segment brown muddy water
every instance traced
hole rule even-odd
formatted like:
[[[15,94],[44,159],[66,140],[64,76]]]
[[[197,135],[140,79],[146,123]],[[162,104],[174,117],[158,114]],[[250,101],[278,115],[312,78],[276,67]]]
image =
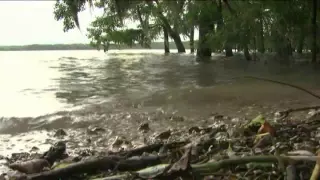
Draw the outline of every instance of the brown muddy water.
[[[271,114],[275,111],[288,108],[320,104],[319,100],[295,89],[272,83],[246,79],[231,79],[240,76],[251,75],[280,80],[300,85],[320,94],[320,73],[306,65],[294,65],[289,67],[271,64],[257,63],[249,63],[239,57],[222,60],[221,56],[214,56],[215,62],[208,64],[197,64],[193,55],[181,54],[163,55],[163,50],[137,51],[121,50],[123,51],[111,51],[106,54],[96,51],[40,51],[18,52],[0,52],[0,155],[7,156],[14,152],[22,152],[35,150],[34,146],[39,147],[39,151],[46,150],[53,143],[60,139],[54,136],[55,131],[60,128],[66,129],[68,136],[61,138],[67,141],[68,147],[99,149],[110,147],[116,137],[122,137],[130,141],[134,140],[133,144],[126,144],[130,147],[141,145],[156,132],[160,132],[169,129],[187,129],[192,126],[200,126],[216,123],[211,117],[212,112],[229,116],[232,118],[249,119],[261,113]],[[146,122],[150,124],[151,132],[143,134],[138,131],[139,124]],[[87,130],[94,127],[101,127],[105,131],[95,132]]]

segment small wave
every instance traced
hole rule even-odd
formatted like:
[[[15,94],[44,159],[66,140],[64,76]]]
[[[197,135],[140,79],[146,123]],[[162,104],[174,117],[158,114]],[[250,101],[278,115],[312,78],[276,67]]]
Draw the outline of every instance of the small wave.
[[[66,57],[64,56],[58,59],[59,60],[67,60],[65,59],[73,60],[77,60],[79,58],[73,57]]]

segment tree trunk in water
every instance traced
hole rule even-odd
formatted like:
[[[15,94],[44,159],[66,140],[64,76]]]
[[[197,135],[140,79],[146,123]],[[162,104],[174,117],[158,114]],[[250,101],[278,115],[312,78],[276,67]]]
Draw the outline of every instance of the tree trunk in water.
[[[218,13],[219,18],[218,16],[217,29],[220,30],[221,30],[223,26],[223,22],[222,9],[222,4],[221,0],[218,0],[218,1],[217,9]],[[225,46],[224,46],[226,58],[227,57],[233,56],[232,47],[229,43],[228,40],[228,36],[227,39]]]
[[[239,44],[237,44],[236,48],[238,53],[239,52],[241,51],[241,45]]]
[[[164,47],[165,53],[170,53],[169,42],[169,38],[167,29],[164,27],[163,26],[164,40]]]
[[[213,3],[211,2],[202,1],[205,2],[201,5],[203,6],[199,17],[199,37],[197,49],[197,55],[198,61],[205,61],[210,60],[207,58],[211,57],[212,50],[211,47],[212,46],[208,43],[207,34],[214,31],[214,25],[213,16],[210,12],[209,9],[212,8]]]
[[[264,41],[264,36],[263,27],[263,23],[262,14],[260,14],[259,21],[260,28],[259,33],[260,38],[259,42],[259,46],[258,50],[260,53],[264,53],[265,52]]]
[[[158,18],[162,21],[163,25],[166,29],[171,38],[173,39],[176,45],[176,47],[179,53],[186,53],[185,48],[180,37],[179,33],[175,31],[172,29],[168,20],[163,14],[161,9],[159,8],[161,7],[154,7],[152,3],[152,1],[145,0],[146,3],[152,8],[156,8],[158,16]],[[156,3],[158,3],[157,0]]]
[[[193,54],[195,50],[194,43],[194,26],[191,27],[190,36],[190,43],[189,41],[190,45],[190,49],[192,55]]]
[[[248,45],[246,45],[248,44],[244,45],[244,55],[247,61],[251,61],[252,59],[250,55]]]
[[[201,21],[200,20],[199,29],[199,38],[198,42],[197,57],[201,59],[197,59],[204,62],[206,57],[211,57],[212,50],[211,49],[207,43],[206,34],[210,32],[210,28],[208,28],[208,23],[201,23]]]
[[[278,59],[280,63],[288,64],[290,59],[289,56],[290,56],[290,52],[289,51],[292,51],[290,47],[290,50],[289,49],[289,44],[290,42],[288,38],[282,33],[281,33],[274,29],[271,33],[272,43],[273,43],[272,46],[273,50],[276,52]]]
[[[140,6],[137,6],[137,12],[139,21],[143,31],[142,34],[142,39],[141,41],[143,42],[140,42],[142,47],[145,48],[149,48],[150,50],[151,46],[151,39],[148,37],[149,33],[149,15],[148,13],[145,17],[145,20],[143,20],[142,15],[140,10]]]
[[[234,55],[233,54],[232,48],[228,43],[225,47],[225,53],[226,57],[230,57]]]
[[[285,38],[279,38],[278,45],[276,49],[277,53],[280,58],[280,62],[285,64],[289,63],[289,56],[293,55],[292,54],[292,50],[290,46],[289,47],[289,42],[285,40],[287,39]]]
[[[317,12],[317,1],[319,0],[313,0],[313,4],[312,17],[312,38],[313,36],[312,43],[312,62],[315,63],[316,63],[317,59],[316,61],[317,47],[317,24],[316,20]]]
[[[303,34],[301,34],[299,40],[298,44],[297,51],[298,54],[302,54],[304,41],[305,39],[305,35]]]
[[[171,37],[174,41],[178,50],[178,53],[185,53],[186,51],[182,41],[179,35],[180,34],[175,33],[177,32],[170,31],[170,28],[168,31]]]
[[[288,39],[287,47],[288,55],[291,56],[293,55],[293,49],[290,41]]]

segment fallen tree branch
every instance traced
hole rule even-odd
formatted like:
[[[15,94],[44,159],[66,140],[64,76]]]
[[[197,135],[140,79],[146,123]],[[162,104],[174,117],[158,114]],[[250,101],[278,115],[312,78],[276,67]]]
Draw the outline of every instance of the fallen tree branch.
[[[317,161],[320,157],[314,156],[250,156],[246,157],[239,157],[228,159],[223,160],[216,162],[212,162],[201,164],[197,164],[191,165],[193,171],[201,175],[213,173],[230,166],[245,164],[252,162],[272,163],[276,163],[278,162],[278,158],[281,158],[286,164],[291,163],[294,161]],[[164,170],[170,165],[168,164],[160,164],[155,166],[144,169],[136,172],[139,176],[144,177],[151,177],[160,172],[164,172]],[[102,178],[94,179],[95,180],[108,180],[125,179],[131,177],[131,175],[129,174],[122,174],[124,175],[119,175]]]
[[[108,157],[101,157],[75,163],[63,168],[47,171],[35,174],[28,175],[27,178],[29,180],[48,180],[52,179],[56,180],[57,179],[69,177],[76,174],[93,173],[99,171],[104,171],[111,170],[117,167],[117,170],[122,171],[134,171],[159,164],[161,163],[161,156],[152,156],[137,158],[123,159],[117,156],[112,156]]]
[[[118,152],[114,153],[111,154],[122,155],[126,157],[126,158],[134,156],[139,156],[144,153],[147,152],[147,153],[151,153],[155,151],[159,151],[163,146],[165,146],[169,149],[180,148],[190,142],[187,141],[183,141],[179,142],[174,142],[166,144],[167,143],[161,143],[153,144],[145,146],[144,146],[134,149],[122,152]]]

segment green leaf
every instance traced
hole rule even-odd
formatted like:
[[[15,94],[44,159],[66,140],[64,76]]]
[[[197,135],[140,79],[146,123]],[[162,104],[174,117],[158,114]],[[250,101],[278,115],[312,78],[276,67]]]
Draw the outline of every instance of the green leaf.
[[[261,115],[259,115],[250,121],[250,123],[245,126],[248,127],[249,127],[253,125],[262,125],[265,121],[265,120],[264,116],[260,114]]]

